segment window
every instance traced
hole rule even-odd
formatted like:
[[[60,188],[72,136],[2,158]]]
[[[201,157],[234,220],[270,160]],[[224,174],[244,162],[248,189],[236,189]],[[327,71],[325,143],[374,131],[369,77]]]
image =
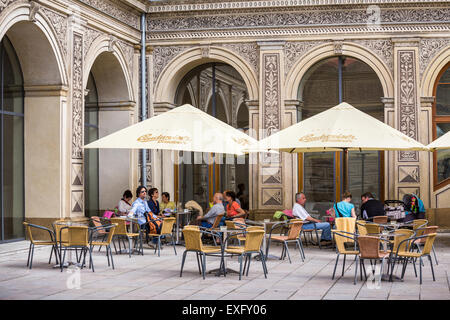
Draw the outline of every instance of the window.
[[[450,62],[443,69],[438,77],[438,80],[435,86],[435,100],[433,108],[433,140],[437,139],[449,131],[450,131]],[[444,186],[450,183],[450,150],[439,150],[434,153],[434,184],[435,190]]]

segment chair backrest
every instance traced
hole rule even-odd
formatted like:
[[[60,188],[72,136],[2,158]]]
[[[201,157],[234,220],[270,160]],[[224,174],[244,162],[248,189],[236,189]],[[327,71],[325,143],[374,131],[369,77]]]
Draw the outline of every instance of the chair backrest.
[[[360,257],[364,259],[375,259],[379,258],[379,254],[380,240],[378,237],[368,236],[359,236],[358,238],[358,242],[360,253]]]
[[[221,221],[224,215],[223,212],[222,214],[218,214],[216,217],[212,226],[212,228],[218,228]]]
[[[260,230],[264,231],[264,227],[262,226],[249,226],[245,229],[248,231],[255,230]]]
[[[183,229],[191,229],[200,230],[200,227],[197,225],[187,225],[183,227],[185,228]]]
[[[34,240],[32,233],[31,227],[28,222],[23,222],[23,224],[25,227],[26,228],[26,232],[30,241],[30,242],[34,244],[35,243]]]
[[[367,231],[366,224],[367,224],[365,220],[357,220],[356,222],[357,228],[359,235],[366,236],[368,232]]]
[[[365,227],[367,231],[367,234],[379,234],[381,232],[380,227],[378,224],[372,223],[366,223]]]
[[[226,220],[225,222],[227,229],[236,229],[236,225],[235,225],[234,221],[230,220]]]
[[[185,246],[186,250],[201,251],[203,250],[201,239],[201,233],[198,227],[196,228],[191,228],[193,227],[186,228],[186,227],[182,230],[185,242]]]
[[[303,223],[303,221],[299,221],[298,220],[294,221],[291,221],[288,236],[288,240],[294,240],[298,238],[302,229]]]
[[[115,230],[115,234],[120,235],[128,234],[127,233],[126,223],[125,219],[119,218],[111,218],[110,220],[112,224],[117,224],[117,226]]]
[[[162,223],[161,230],[161,235],[168,234],[172,234],[173,226],[177,218],[171,217],[168,218],[164,218]]]
[[[108,236],[105,242],[108,244],[110,244],[113,238],[115,231],[116,227],[118,226],[115,222],[114,225],[113,223],[109,229]],[[103,230],[105,232],[106,232],[104,228]]]
[[[386,224],[388,221],[388,216],[374,216],[372,220],[374,223],[381,224]]]
[[[61,233],[60,232],[60,231],[62,228],[67,226],[65,220],[55,220],[52,225],[55,233],[55,237],[57,242],[60,242],[60,234],[61,236],[61,241],[63,242],[67,242],[68,240],[68,229],[63,229]]]
[[[263,239],[263,238],[265,234],[263,230],[248,230],[246,233],[245,243],[244,250],[246,252],[259,252]]]
[[[424,219],[417,219],[413,220],[413,230],[415,230],[420,227],[422,228],[427,226],[428,222],[428,220]]]
[[[87,226],[70,226],[67,228],[68,232],[68,246],[88,246],[88,244],[89,230]]]
[[[435,240],[435,238],[437,234],[436,233],[432,233],[430,234],[426,234],[426,239],[422,253],[423,254],[430,254],[430,253],[432,249],[433,244]]]
[[[398,252],[406,252],[407,249],[409,249],[409,243],[405,242],[403,242],[400,246],[400,243],[404,240],[413,236],[414,235],[414,231],[409,229],[399,229],[394,232],[394,234],[393,253],[396,253],[398,248]]]
[[[100,217],[96,216],[92,216],[91,219],[92,222],[95,227],[101,227],[102,225]],[[106,234],[106,233],[105,229],[101,228],[97,230],[98,235],[99,234]]]
[[[355,226],[356,218],[350,217],[343,217],[341,218],[336,218],[335,221],[336,230],[343,231],[351,233],[354,233],[355,231]]]
[[[427,226],[429,227],[419,228],[421,229],[416,229],[416,236],[419,236],[428,234],[437,233],[438,226]],[[417,239],[416,243],[425,243],[427,238],[422,238],[418,240]]]
[[[335,242],[339,253],[344,254],[346,253],[345,243],[352,242],[354,242],[354,240],[352,239],[347,238],[352,236],[344,233],[339,233],[340,230],[335,231],[334,229],[333,232],[335,235]],[[344,218],[340,218],[338,219],[342,219]]]

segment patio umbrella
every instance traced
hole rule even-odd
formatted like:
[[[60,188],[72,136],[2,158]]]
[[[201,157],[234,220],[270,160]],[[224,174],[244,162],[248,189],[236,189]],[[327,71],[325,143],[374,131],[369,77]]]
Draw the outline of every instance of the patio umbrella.
[[[440,149],[450,149],[450,132],[447,132],[447,133],[438,138],[428,145],[427,147],[432,151]]]
[[[185,104],[162,114],[148,119],[120,130],[84,146],[84,148],[115,148],[138,149],[155,149],[230,154],[243,155],[242,149],[251,147],[253,144],[257,144],[257,140],[249,136],[243,132],[215,118],[195,107]]]
[[[388,125],[344,102],[338,105],[280,131],[260,141],[257,147],[248,149],[249,152],[260,150],[277,150],[292,153],[309,152],[340,151],[344,151],[344,161],[343,165],[344,175],[344,190],[346,190],[348,183],[348,150],[405,150],[428,151],[427,147]]]

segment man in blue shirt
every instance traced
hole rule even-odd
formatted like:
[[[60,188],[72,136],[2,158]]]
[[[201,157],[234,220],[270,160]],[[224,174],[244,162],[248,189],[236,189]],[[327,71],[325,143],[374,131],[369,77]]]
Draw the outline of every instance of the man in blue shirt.
[[[152,213],[149,207],[147,202],[145,200],[147,193],[147,189],[143,186],[139,186],[136,191],[137,199],[133,202],[132,207],[128,216],[131,217],[137,218],[139,225],[143,228],[144,226],[148,233],[150,231],[150,227],[148,223],[147,225],[147,221],[146,214],[150,215],[148,216],[153,220],[160,219],[156,215]],[[154,223],[158,234],[160,231],[160,224]]]

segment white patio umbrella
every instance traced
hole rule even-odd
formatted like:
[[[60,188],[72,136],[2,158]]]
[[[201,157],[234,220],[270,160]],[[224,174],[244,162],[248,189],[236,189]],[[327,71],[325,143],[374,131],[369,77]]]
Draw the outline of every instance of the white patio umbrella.
[[[173,150],[199,152],[231,154],[242,155],[243,148],[248,148],[257,143],[257,140],[249,136],[243,132],[229,125],[190,105],[186,104],[159,115],[155,116],[106,136],[84,146],[84,148],[113,148]]]
[[[432,142],[428,145],[426,146],[432,151],[440,149],[450,149],[450,131],[448,132]]]
[[[291,153],[310,152],[337,151],[344,151],[344,191],[347,187],[348,171],[348,150],[405,150],[428,151],[427,147],[397,130],[371,116],[355,108],[347,103],[343,102],[336,106],[282,130],[260,141],[256,148],[248,148],[249,152],[260,150],[277,150]]]

